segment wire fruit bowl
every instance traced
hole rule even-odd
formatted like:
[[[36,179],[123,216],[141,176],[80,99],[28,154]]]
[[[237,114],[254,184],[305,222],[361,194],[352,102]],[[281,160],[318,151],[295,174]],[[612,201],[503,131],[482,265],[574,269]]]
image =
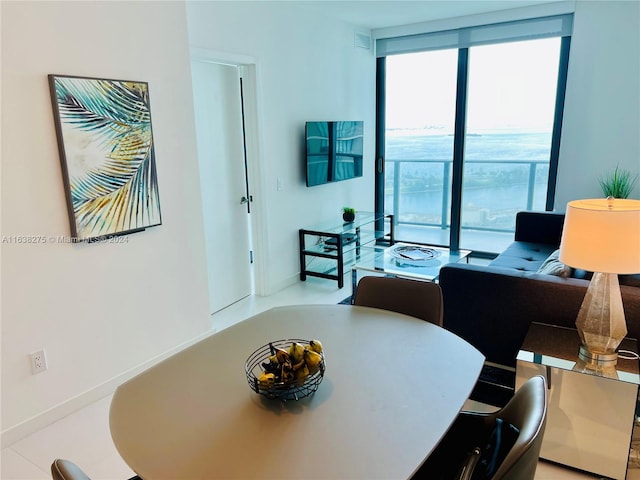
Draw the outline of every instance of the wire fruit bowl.
[[[253,391],[270,399],[275,399],[283,401],[292,400],[297,400],[311,395],[315,392],[322,381],[326,367],[324,352],[319,354],[323,356],[319,364],[317,371],[308,375],[303,381],[294,379],[287,381],[277,381],[266,387],[259,382],[259,377],[264,372],[263,362],[269,363],[269,357],[276,354],[276,349],[288,350],[292,343],[309,344],[309,340],[297,339],[283,339],[274,341],[255,350],[248,358],[245,363],[245,371],[248,383],[250,387]]]

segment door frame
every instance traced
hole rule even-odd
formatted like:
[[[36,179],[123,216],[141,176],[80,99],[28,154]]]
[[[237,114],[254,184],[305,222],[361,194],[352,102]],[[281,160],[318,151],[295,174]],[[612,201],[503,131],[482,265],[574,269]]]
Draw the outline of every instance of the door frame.
[[[265,273],[268,269],[266,254],[267,250],[265,213],[266,209],[265,200],[264,176],[261,172],[261,142],[258,111],[259,96],[258,65],[256,60],[250,56],[231,54],[202,48],[190,47],[190,59],[200,61],[224,64],[237,67],[243,80],[243,94],[246,152],[246,166],[249,190],[253,199],[250,218],[253,252],[253,294],[264,296],[267,289]]]

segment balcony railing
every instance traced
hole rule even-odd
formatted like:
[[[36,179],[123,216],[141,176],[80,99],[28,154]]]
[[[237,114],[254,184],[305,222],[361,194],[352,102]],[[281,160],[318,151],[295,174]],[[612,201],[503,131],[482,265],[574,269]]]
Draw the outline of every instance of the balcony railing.
[[[549,160],[465,160],[463,184],[462,230],[512,233],[515,229],[515,215],[518,210],[545,209]],[[385,207],[388,213],[393,213],[396,224],[445,228],[450,228],[449,215],[450,209],[452,160],[434,159],[405,160],[387,158],[386,163]],[[402,205],[413,204],[413,209]]]

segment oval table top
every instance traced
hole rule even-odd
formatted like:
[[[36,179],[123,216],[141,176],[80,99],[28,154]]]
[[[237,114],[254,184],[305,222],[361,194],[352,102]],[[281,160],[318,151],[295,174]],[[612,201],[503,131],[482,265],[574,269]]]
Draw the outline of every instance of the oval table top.
[[[275,308],[254,316],[194,344],[120,385],[114,394],[110,410],[110,429],[115,445],[126,463],[143,479],[249,479],[256,478],[355,479],[408,479],[427,457],[458,414],[478,378],[485,357],[461,338],[439,327],[419,319],[387,311],[348,305],[306,305]],[[326,375],[315,394],[297,401],[282,402],[265,398],[249,388],[244,370],[245,360],[254,350],[272,341],[289,338],[321,339],[326,357]]]

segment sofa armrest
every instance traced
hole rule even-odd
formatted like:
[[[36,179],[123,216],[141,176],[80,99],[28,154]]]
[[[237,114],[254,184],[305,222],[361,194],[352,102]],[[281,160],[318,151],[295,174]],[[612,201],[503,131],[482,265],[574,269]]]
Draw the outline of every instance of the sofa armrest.
[[[449,264],[441,268],[439,282],[443,296],[444,313],[443,326],[471,344],[485,356],[487,361],[515,368],[516,357],[531,322],[539,322],[573,328],[588,286],[589,280],[558,277],[504,268],[469,264]],[[621,291],[628,332],[627,337],[640,339],[640,288],[622,285]]]
[[[560,244],[565,215],[560,213],[548,212],[541,212],[521,211],[516,214],[515,241],[519,241],[535,243],[541,243],[559,246]]]
[[[575,328],[575,321],[589,282],[585,280],[555,277],[505,268],[467,264],[450,264],[441,268],[439,280],[443,295],[444,309],[443,326],[473,345],[486,357],[486,361],[515,368],[516,357],[531,322],[539,322]]]

